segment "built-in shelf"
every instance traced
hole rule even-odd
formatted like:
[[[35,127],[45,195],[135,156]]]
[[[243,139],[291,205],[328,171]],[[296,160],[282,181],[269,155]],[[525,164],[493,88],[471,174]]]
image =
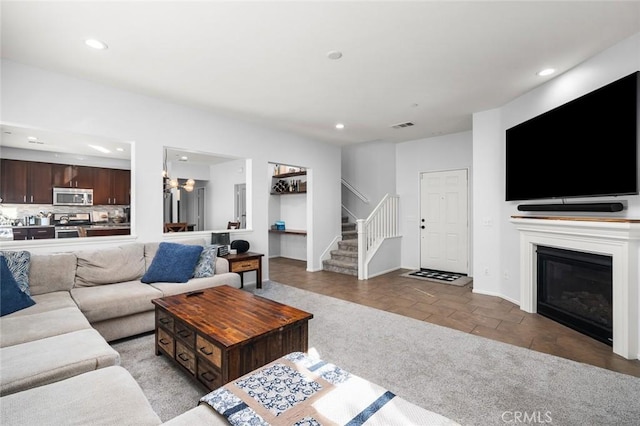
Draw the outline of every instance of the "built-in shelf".
[[[302,171],[300,172],[296,172],[281,174],[271,176],[274,178],[283,179],[293,177],[301,176],[305,176],[306,175],[306,171]]]
[[[307,186],[306,179],[294,179],[298,177],[306,177],[306,171],[298,171],[300,172],[295,172],[273,175],[272,178],[272,186],[270,194],[273,195],[302,194],[306,194],[307,190]]]
[[[307,191],[289,191],[287,192],[271,192],[271,195],[285,195],[302,194],[306,194]]]
[[[296,230],[292,229],[280,230],[270,229],[269,231],[270,233],[279,234],[286,234],[297,235],[306,236],[308,231],[304,230]]]

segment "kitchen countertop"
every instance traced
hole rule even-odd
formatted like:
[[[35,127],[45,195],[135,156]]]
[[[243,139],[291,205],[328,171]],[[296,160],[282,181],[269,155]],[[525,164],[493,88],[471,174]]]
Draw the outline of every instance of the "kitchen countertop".
[[[19,226],[21,225],[16,225],[10,226],[12,225],[8,225],[4,227],[19,228],[54,228],[54,225],[25,225]]]

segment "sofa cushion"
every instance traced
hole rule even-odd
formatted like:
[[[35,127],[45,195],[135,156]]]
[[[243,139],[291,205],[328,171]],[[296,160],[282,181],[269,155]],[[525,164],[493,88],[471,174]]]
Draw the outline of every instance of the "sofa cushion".
[[[62,253],[58,254],[39,255],[32,254],[31,258],[29,274],[29,285],[32,296],[37,295],[60,291],[68,291],[73,287],[76,273],[77,259],[75,253]]]
[[[165,297],[168,296],[187,292],[191,291],[200,290],[221,285],[228,285],[239,289],[241,285],[240,275],[236,273],[229,273],[219,274],[219,273],[211,277],[195,278],[190,279],[187,283],[177,285],[173,283],[160,282],[149,284],[153,287],[161,291]]]
[[[154,306],[151,302],[152,299],[163,297],[162,292],[148,285],[140,283],[139,281],[130,281],[121,283],[92,287],[77,287],[71,290],[71,295],[83,313],[91,323],[116,318],[147,311],[153,310]]]
[[[137,382],[125,369],[119,366],[111,366],[79,375],[68,379],[4,397],[0,401],[1,414],[3,425],[67,425],[71,424],[84,425],[157,425],[162,422],[152,408]]]
[[[32,298],[26,293],[22,291],[10,270],[4,256],[0,256],[0,316],[4,316],[29,307],[35,304]]]
[[[67,291],[59,291],[55,292],[31,296],[36,303],[30,307],[13,313],[3,317],[3,320],[7,318],[19,317],[39,313],[53,311],[66,308],[73,308],[78,309],[77,305],[73,300],[69,292]]]
[[[163,426],[191,426],[196,425],[219,426],[229,426],[229,422],[221,415],[210,406],[206,404],[202,404],[189,410],[184,413],[169,420],[163,423]]]
[[[77,259],[77,267],[75,283],[75,287],[86,287],[130,281],[139,279],[144,273],[145,264],[144,261],[144,245],[135,243],[112,248],[100,249],[88,251],[80,251],[76,252]]]
[[[5,347],[80,330],[92,328],[86,318],[81,312],[77,306],[72,307],[20,316],[11,316],[3,318],[0,322],[0,347]]]
[[[186,283],[193,275],[194,269],[204,247],[197,245],[191,245],[163,242],[162,241],[151,265],[140,281],[144,283],[163,282],[167,282]]]
[[[201,253],[197,264],[194,270],[193,277],[196,278],[212,277],[215,273],[215,268],[217,256],[217,252],[219,245],[215,244],[213,245],[209,245],[204,247]]]
[[[119,364],[120,360],[119,354],[112,348],[108,344],[100,334],[94,329],[86,329],[16,345],[0,348],[0,376],[3,380],[0,384],[0,395],[6,395],[55,382],[90,371],[105,367]]]

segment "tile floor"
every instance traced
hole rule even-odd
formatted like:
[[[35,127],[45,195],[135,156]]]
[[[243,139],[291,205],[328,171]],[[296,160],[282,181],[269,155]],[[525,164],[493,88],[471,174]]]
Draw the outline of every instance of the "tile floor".
[[[284,284],[433,323],[503,342],[593,365],[622,373],[640,377],[640,360],[627,360],[613,353],[611,347],[539,315],[522,312],[518,306],[501,298],[472,293],[472,284],[461,287],[399,276],[409,271],[400,270],[367,280],[358,281],[356,277],[325,271],[311,273],[306,271],[306,262],[284,258],[273,258],[268,260],[271,280]]]

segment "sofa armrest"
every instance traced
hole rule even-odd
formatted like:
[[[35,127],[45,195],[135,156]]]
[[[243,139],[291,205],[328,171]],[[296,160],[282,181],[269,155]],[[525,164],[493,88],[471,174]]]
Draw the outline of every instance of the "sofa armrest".
[[[215,274],[229,273],[229,267],[228,260],[224,258],[218,257],[216,259],[215,270]]]

